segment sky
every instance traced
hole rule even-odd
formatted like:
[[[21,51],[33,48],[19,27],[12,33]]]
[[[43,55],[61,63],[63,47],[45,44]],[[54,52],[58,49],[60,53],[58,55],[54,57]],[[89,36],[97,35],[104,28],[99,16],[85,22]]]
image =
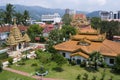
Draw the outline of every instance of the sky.
[[[53,9],[58,8],[65,9],[67,8],[75,10],[86,11],[92,11],[101,10],[112,11],[116,11],[120,10],[120,0],[0,0],[0,6],[1,6],[5,5],[9,3],[13,4],[17,4],[29,6],[39,6],[47,8],[55,8]]]

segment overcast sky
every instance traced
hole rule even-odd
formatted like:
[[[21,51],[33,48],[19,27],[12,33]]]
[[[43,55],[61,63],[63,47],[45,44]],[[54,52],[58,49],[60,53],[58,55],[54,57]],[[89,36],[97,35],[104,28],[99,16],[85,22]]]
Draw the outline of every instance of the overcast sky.
[[[8,3],[14,4],[18,4],[30,6],[40,6],[48,8],[61,8],[63,9],[68,8],[76,10],[87,11],[101,10],[105,10],[110,11],[110,10],[112,11],[116,11],[120,10],[120,0],[0,0],[0,6],[2,5],[6,5]]]

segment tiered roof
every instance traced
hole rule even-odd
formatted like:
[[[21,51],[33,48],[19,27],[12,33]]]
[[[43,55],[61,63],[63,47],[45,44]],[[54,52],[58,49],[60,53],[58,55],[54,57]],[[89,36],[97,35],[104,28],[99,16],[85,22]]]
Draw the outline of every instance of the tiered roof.
[[[89,25],[87,29],[86,27],[84,28],[80,28],[78,34],[71,37],[72,38],[68,41],[55,45],[54,48],[57,50],[67,51],[72,53],[71,56],[79,56],[77,55],[84,57],[84,58],[88,58],[91,53],[95,51],[100,51],[102,55],[107,56],[115,57],[116,56],[120,54],[120,43],[112,41],[106,39],[106,34],[102,34],[102,36],[99,31],[99,30],[92,29]]]
[[[87,20],[85,15],[83,14],[75,14],[73,17],[71,24],[73,26],[77,27],[81,27],[87,25],[89,25],[89,22]]]
[[[14,27],[11,28],[9,37],[8,38],[6,41],[8,45],[15,45],[21,42],[29,42],[30,40],[29,36],[26,34],[25,33],[23,37],[19,29],[15,23],[14,22]]]

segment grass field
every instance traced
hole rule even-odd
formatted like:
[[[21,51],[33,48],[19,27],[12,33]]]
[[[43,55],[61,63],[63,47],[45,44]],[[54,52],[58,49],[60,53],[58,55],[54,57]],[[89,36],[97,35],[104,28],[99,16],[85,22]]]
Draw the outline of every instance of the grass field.
[[[48,72],[49,70],[49,74],[46,76],[44,77],[55,78],[66,80],[75,80],[78,74],[79,74],[83,75],[80,77],[82,78],[84,73],[86,73],[90,76],[89,77],[90,80],[94,77],[92,76],[97,76],[97,80],[101,80],[100,79],[103,73],[104,69],[102,68],[98,69],[100,70],[96,72],[90,72],[86,70],[83,68],[82,68],[78,65],[72,66],[68,64],[67,64],[62,67],[63,71],[61,71],[61,72],[56,69],[57,65],[56,63],[52,62],[51,63],[45,64],[44,67],[47,68]],[[34,73],[37,67],[38,69],[40,66],[40,62],[37,60],[28,60],[24,62],[27,64],[20,66],[16,66],[16,64],[12,65],[11,68],[15,68],[13,69],[24,71],[30,73]],[[109,68],[106,68],[105,74],[106,72],[105,79],[106,80],[107,80],[112,76],[113,76],[113,80],[120,80],[120,76],[119,78],[120,75],[115,74],[111,73]],[[34,63],[36,63],[39,65],[35,67],[33,67],[30,65]]]
[[[24,76],[14,73],[7,71],[3,70],[0,74],[0,80],[35,80],[35,79],[28,77]]]

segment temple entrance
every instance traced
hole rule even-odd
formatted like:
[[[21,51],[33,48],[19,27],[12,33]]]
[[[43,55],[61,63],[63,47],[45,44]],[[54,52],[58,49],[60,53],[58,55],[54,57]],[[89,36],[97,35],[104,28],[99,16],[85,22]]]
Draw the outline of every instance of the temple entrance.
[[[77,59],[76,62],[77,64],[81,64],[81,59]]]
[[[20,42],[18,46],[20,50],[21,49],[21,45],[22,46]]]

